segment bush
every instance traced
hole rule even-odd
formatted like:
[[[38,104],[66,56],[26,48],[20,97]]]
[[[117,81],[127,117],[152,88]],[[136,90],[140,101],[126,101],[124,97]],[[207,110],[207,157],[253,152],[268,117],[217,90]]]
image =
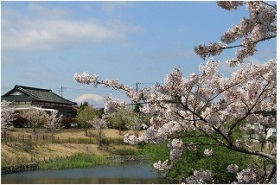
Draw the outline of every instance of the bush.
[[[186,150],[178,161],[175,162],[173,167],[167,175],[172,178],[181,179],[192,176],[194,171],[202,169],[210,170],[212,174],[212,178],[214,179],[214,183],[227,183],[231,182],[235,180],[236,174],[231,173],[227,171],[227,166],[231,164],[235,164],[239,166],[239,169],[244,169],[247,165],[252,159],[246,155],[238,152],[233,151],[223,147],[219,147],[209,147],[207,148],[212,148],[213,152],[212,156],[205,156],[203,150],[208,147],[199,147],[196,151],[190,151]]]
[[[159,161],[159,160],[164,161],[169,158],[169,151],[167,145],[167,143],[158,144],[154,144],[150,143],[149,144],[145,144],[138,147],[142,148],[141,153],[143,155],[147,155],[152,163]]]
[[[118,155],[134,155],[138,152],[134,149],[130,148],[119,148],[121,149],[116,149],[113,151],[112,152],[113,154]]]
[[[173,161],[173,168],[167,172],[166,177],[172,179],[183,180],[183,179],[193,175],[193,172],[200,169],[209,170],[212,172],[213,183],[227,183],[231,182],[235,180],[236,174],[229,173],[227,170],[227,166],[231,164],[235,164],[239,166],[239,169],[243,169],[253,162],[253,158],[245,154],[233,151],[221,146],[214,146],[209,139],[201,138],[185,138],[183,141],[185,145],[186,145],[192,142],[195,143],[204,143],[200,146],[194,151],[190,151],[186,148],[178,161]],[[169,150],[167,146],[167,142],[162,144],[147,144],[143,146],[142,154],[149,156],[152,164],[160,160],[164,161],[169,158]],[[208,156],[204,155],[204,150],[208,148],[213,150],[212,156]]]
[[[13,121],[12,122],[14,126],[14,127],[18,128],[22,128],[27,126],[28,124],[28,120],[24,118],[19,114],[18,114],[14,117],[17,118]]]

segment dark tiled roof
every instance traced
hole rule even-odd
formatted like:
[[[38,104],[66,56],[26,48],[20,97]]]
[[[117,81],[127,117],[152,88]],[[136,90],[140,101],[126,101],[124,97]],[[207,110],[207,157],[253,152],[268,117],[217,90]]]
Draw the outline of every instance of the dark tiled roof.
[[[2,101],[4,99],[8,101],[38,101],[49,102],[67,104],[71,104],[76,105],[76,103],[66,99],[52,92],[52,90],[47,89],[43,89],[39,88],[31,87],[16,85],[12,90],[1,96]],[[11,94],[18,91],[22,93],[22,95],[13,95]]]

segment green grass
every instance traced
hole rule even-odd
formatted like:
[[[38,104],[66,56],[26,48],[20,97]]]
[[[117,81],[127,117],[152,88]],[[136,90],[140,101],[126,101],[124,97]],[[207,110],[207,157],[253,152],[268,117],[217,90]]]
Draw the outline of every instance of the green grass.
[[[65,158],[61,158],[57,157],[47,162],[43,162],[39,164],[39,169],[42,170],[51,170],[62,169],[81,168],[85,168],[103,164],[112,163],[112,161],[110,161],[104,156],[99,156],[82,153],[77,153],[73,155]]]

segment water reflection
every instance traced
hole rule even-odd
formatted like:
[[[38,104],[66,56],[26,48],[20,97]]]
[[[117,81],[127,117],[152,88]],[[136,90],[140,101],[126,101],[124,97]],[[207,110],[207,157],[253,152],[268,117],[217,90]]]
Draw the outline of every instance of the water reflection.
[[[159,176],[157,172],[151,171],[149,165],[140,161],[133,161],[120,164],[116,166],[100,166],[89,168],[85,168],[62,170],[36,171],[25,172],[5,175],[1,175],[1,183],[4,184],[150,184],[154,183],[158,184],[162,184],[173,183]]]

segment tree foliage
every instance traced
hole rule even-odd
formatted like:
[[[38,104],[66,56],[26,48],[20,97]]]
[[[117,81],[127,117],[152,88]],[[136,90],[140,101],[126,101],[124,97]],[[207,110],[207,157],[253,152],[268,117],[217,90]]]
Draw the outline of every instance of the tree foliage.
[[[92,126],[87,122],[94,119],[97,117],[96,112],[97,112],[95,108],[89,105],[87,105],[82,107],[81,107],[79,111],[78,112],[77,117],[77,121],[85,130],[85,134],[87,137],[87,130]]]

